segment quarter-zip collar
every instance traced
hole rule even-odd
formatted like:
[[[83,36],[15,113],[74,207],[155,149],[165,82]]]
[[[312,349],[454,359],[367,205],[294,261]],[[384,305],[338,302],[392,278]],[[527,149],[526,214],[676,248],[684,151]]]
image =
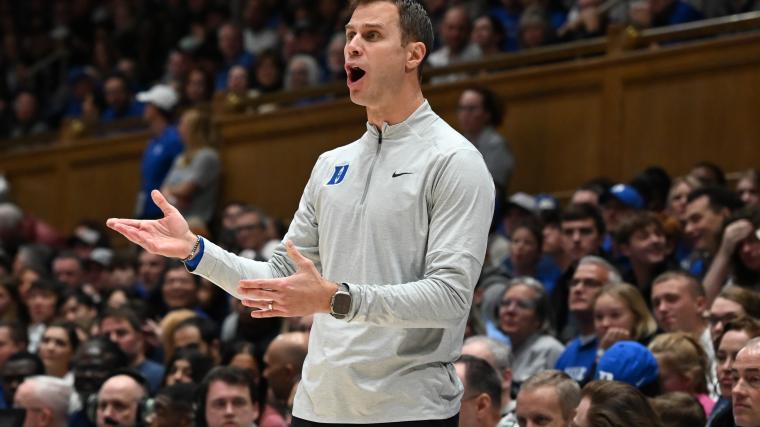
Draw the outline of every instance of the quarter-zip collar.
[[[379,141],[381,132],[383,142],[391,140],[401,140],[408,136],[412,136],[416,138],[421,138],[420,134],[424,132],[439,118],[432,110],[427,100],[424,101],[408,118],[401,122],[393,125],[384,122],[381,129],[369,122],[366,123],[368,134],[371,140]]]

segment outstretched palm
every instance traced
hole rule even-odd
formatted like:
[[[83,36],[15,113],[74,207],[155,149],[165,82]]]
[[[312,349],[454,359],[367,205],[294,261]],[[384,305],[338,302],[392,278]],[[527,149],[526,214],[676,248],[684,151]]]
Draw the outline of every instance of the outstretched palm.
[[[107,220],[107,226],[124,235],[127,239],[153,253],[168,257],[183,258],[189,254],[195,241],[195,236],[190,232],[187,222],[176,208],[169,204],[161,193],[157,190],[153,190],[150,195],[156,204],[162,211],[165,217],[155,220],[142,220],[111,218]]]

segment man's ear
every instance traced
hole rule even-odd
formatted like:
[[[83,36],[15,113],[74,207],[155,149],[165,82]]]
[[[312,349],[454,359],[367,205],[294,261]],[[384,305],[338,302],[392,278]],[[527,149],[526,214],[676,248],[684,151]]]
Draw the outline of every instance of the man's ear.
[[[484,416],[491,410],[492,402],[490,395],[486,393],[482,393],[476,397],[476,409],[479,416]]]
[[[407,50],[406,71],[410,71],[414,69],[419,69],[420,66],[422,66],[422,62],[424,61],[427,50],[423,42],[410,42],[407,46]]]

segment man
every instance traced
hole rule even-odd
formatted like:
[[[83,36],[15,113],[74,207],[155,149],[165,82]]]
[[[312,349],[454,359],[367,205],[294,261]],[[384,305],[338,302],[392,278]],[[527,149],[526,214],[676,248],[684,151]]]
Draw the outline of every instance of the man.
[[[267,264],[241,259],[192,234],[178,211],[157,192],[152,193],[167,215],[159,221],[108,220],[109,226],[152,252],[188,260],[188,267],[242,299],[256,317],[315,315],[304,372],[295,397],[292,422],[297,426],[312,423],[369,423],[433,420],[455,426],[463,389],[452,367],[460,349],[474,288],[483,263],[494,200],[494,185],[479,151],[432,112],[420,89],[421,65],[432,43],[432,26],[422,6],[411,0],[359,0],[346,29],[345,55],[351,101],[366,107],[368,120],[367,131],[358,142],[323,154],[315,166],[285,240]]]
[[[575,410],[580,400],[580,386],[563,372],[549,370],[535,374],[523,383],[517,398],[516,412],[520,427],[567,427],[575,415]]]
[[[54,258],[52,264],[52,271],[55,279],[59,282],[66,285],[67,288],[72,289],[76,289],[82,287],[85,281],[85,272],[82,260],[73,252],[63,252]]]
[[[128,308],[108,309],[101,318],[100,323],[101,334],[117,344],[129,359],[129,367],[135,369],[147,379],[151,393],[155,393],[160,387],[164,377],[164,367],[157,363],[146,358],[146,342],[142,330],[142,322],[135,312]]]
[[[570,293],[568,301],[568,306],[575,322],[563,334],[572,336],[568,330],[577,330],[578,336],[569,343],[557,362],[556,369],[564,372],[580,384],[584,384],[592,379],[596,359],[600,341],[606,343],[606,337],[596,337],[594,325],[593,304],[602,287],[609,284],[616,284],[621,282],[620,275],[614,267],[602,258],[594,256],[585,256],[578,264],[570,284]],[[621,332],[611,328],[608,334],[620,334]]]
[[[512,355],[511,348],[505,344],[489,337],[480,335],[468,337],[465,341],[462,350],[462,355],[468,355],[478,357],[488,362],[496,371],[500,378],[501,388],[501,392],[500,413],[501,419],[498,424],[499,427],[508,427],[516,425],[517,421],[515,417],[515,401],[511,400],[512,384]]]
[[[203,354],[213,359],[215,365],[220,363],[221,359],[220,350],[220,343],[217,337],[216,327],[211,319],[203,317],[195,316],[186,319],[177,324],[173,332],[172,339],[174,351],[184,348],[194,348],[198,350]]]
[[[201,427],[251,427],[259,416],[258,398],[255,385],[249,373],[241,369],[227,366],[215,367],[207,374],[199,388],[196,415],[196,426]]]
[[[485,88],[470,88],[463,91],[459,99],[457,107],[457,117],[462,134],[482,153],[489,171],[502,195],[507,191],[509,182],[515,166],[514,156],[507,141],[495,129],[502,123],[503,117],[502,110],[495,93]]]
[[[143,112],[143,105],[132,98],[132,93],[130,93],[129,84],[126,77],[121,74],[113,74],[104,81],[104,92],[106,104],[106,108],[101,117],[101,121],[106,122],[132,117],[140,117]]]
[[[138,288],[142,289],[142,293],[149,294],[159,287],[162,282],[167,266],[167,258],[154,254],[142,250],[138,256],[138,275],[139,283]]]
[[[708,378],[708,387],[712,395],[718,395],[718,388],[715,361],[715,354],[709,326],[703,314],[707,308],[705,290],[695,278],[688,273],[680,271],[669,271],[658,276],[653,283],[651,299],[655,318],[660,328],[666,332],[683,332],[691,334],[694,338],[698,339],[708,357],[710,366]]]
[[[11,355],[8,359],[0,372],[2,380],[3,395],[5,399],[5,405],[10,406],[13,404],[18,387],[23,383],[26,378],[38,375],[44,375],[45,371],[44,365],[40,358],[36,355],[25,351],[21,351]]]
[[[656,214],[649,212],[637,212],[621,222],[614,237],[621,254],[627,258],[629,266],[624,276],[624,281],[637,287],[648,305],[651,301],[651,289],[654,278],[665,271],[668,265],[668,251],[665,232],[663,224]]]
[[[729,217],[733,211],[741,207],[741,202],[737,195],[724,188],[714,187],[703,187],[693,191],[688,195],[685,216],[685,233],[693,248],[693,252],[683,263],[682,268],[700,278],[704,276],[719,247],[722,225]]]
[[[235,238],[237,243],[237,247],[240,248],[239,255],[259,261],[264,261],[268,260],[268,256],[264,252],[265,247],[270,239],[267,230],[267,218],[263,211],[249,205],[243,205],[241,211],[234,223]]]
[[[464,392],[459,419],[459,427],[496,427],[500,420],[501,382],[497,373],[489,363],[478,357],[463,354],[455,364],[457,375],[464,385]]]
[[[196,309],[198,305],[198,291],[200,287],[200,277],[199,277],[188,272],[184,265],[177,261],[169,262],[161,289],[161,293],[166,307],[169,311],[181,309]]]
[[[72,415],[71,426],[88,426],[92,425],[87,416],[87,404],[91,396],[97,393],[111,372],[128,365],[128,360],[126,356],[117,345],[104,337],[94,337],[80,345],[75,357],[74,374],[74,386],[84,407]]]
[[[26,413],[23,427],[66,427],[70,398],[74,389],[62,379],[49,376],[35,376],[27,379],[19,386],[14,398],[14,408],[24,409]]]
[[[472,61],[478,59],[483,55],[480,49],[476,44],[470,43],[470,36],[471,22],[470,17],[466,8],[461,6],[456,6],[448,9],[445,15],[440,29],[443,45],[440,49],[431,53],[426,61],[433,67],[443,67],[462,62]],[[438,77],[431,80],[435,82],[441,82],[452,81],[462,79],[463,74]]]
[[[263,357],[265,367],[262,373],[263,377],[267,379],[271,394],[268,398],[268,404],[278,411],[283,419],[287,413],[287,403],[294,387],[300,379],[304,360],[308,350],[308,334],[301,332],[292,332],[279,335],[270,344]]]
[[[743,427],[760,427],[760,338],[753,338],[738,353],[731,370],[734,384],[732,391],[733,414],[736,425]]]
[[[156,85],[146,92],[137,93],[137,100],[144,103],[143,117],[148,124],[149,131],[153,137],[149,142],[144,152],[141,162],[141,183],[135,212],[139,218],[157,218],[161,216],[161,211],[148,196],[152,190],[160,188],[176,157],[183,151],[184,147],[176,127],[171,124],[172,112],[180,99],[173,88],[163,85]]]
[[[118,371],[105,381],[98,392],[96,415],[96,423],[97,427],[117,426],[122,427],[135,427],[143,425],[144,421],[142,417],[146,415],[142,407],[148,395],[145,385],[145,381],[137,372],[123,371]]]

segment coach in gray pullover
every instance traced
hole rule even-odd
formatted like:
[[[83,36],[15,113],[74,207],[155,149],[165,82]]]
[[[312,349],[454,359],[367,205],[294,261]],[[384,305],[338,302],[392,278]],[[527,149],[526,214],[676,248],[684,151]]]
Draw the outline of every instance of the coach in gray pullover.
[[[346,63],[351,100],[367,107],[367,132],[355,142],[323,154],[314,167],[286,237],[269,262],[263,263],[238,257],[189,232],[185,222],[157,191],[153,196],[166,215],[159,221],[109,220],[108,225],[153,252],[185,259],[189,267],[255,308],[254,317],[315,315],[306,361],[293,408],[294,425],[304,425],[301,420],[323,423],[376,423],[456,419],[463,389],[452,364],[459,354],[474,287],[481,270],[494,203],[494,185],[479,151],[431,110],[420,89],[418,69],[432,41],[432,27],[423,9],[415,1],[360,1],[347,27]],[[330,299],[341,286],[349,290],[351,308],[342,320],[331,316]]]

